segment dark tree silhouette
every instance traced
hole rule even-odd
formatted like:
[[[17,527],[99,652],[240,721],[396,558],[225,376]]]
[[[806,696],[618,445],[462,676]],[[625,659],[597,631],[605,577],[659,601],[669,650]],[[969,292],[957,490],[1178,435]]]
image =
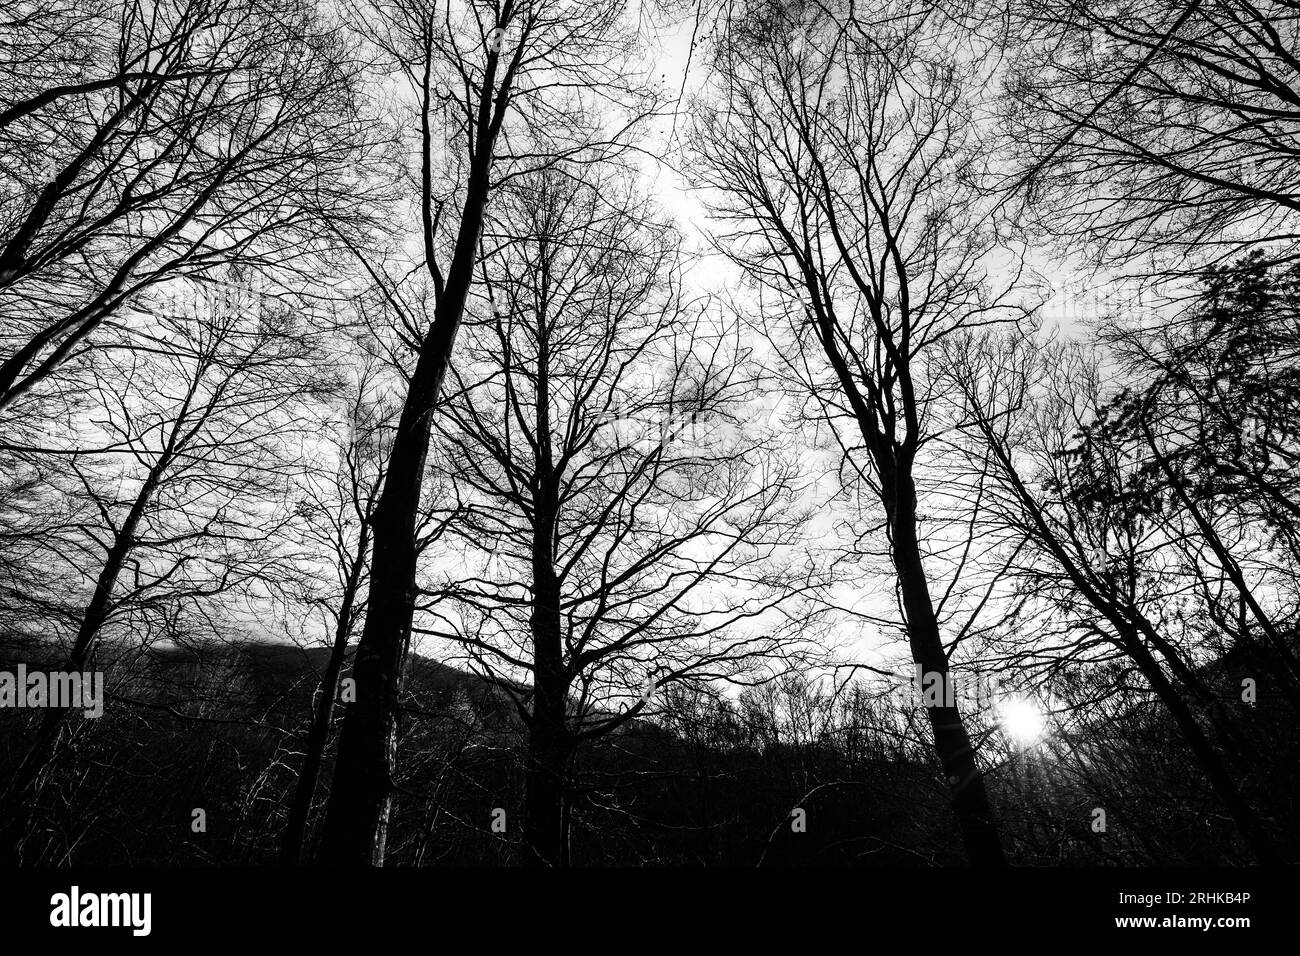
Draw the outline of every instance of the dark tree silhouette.
[[[7,54],[0,69],[0,148],[4,202],[0,217],[0,316],[4,329],[0,366],[0,408],[11,421],[24,415],[14,404],[76,354],[95,345],[98,333],[144,294],[181,275],[201,276],[226,264],[310,276],[332,244],[320,221],[328,216],[341,231],[364,221],[368,189],[355,171],[370,129],[357,113],[358,71],[344,38],[299,0],[170,0],[154,5],[122,0],[84,5],[61,2],[37,16],[25,2],[3,4]]]
[[[754,675],[767,658],[796,659],[812,619],[795,613],[795,598],[816,588],[820,578],[789,553],[802,525],[794,464],[784,459],[772,431],[751,418],[764,397],[734,333],[709,310],[685,297],[679,240],[616,170],[591,167],[582,177],[559,169],[517,180],[497,201],[502,219],[484,268],[490,315],[472,324],[439,427],[445,445],[438,464],[463,491],[467,518],[456,526],[469,546],[490,549],[487,574],[444,586],[464,609],[466,622],[454,634],[488,675],[530,674],[530,692],[511,692],[528,729],[525,836],[538,863],[567,863],[565,802],[572,758],[578,746],[609,734],[645,712],[662,687]]]
[[[496,186],[513,176],[564,155],[577,162],[623,146],[604,126],[585,128],[569,120],[563,102],[570,87],[585,88],[610,108],[631,109],[634,118],[648,106],[635,84],[623,75],[621,63],[628,40],[618,4],[582,2],[558,11],[550,4],[478,1],[462,9],[422,0],[402,0],[368,9],[366,30],[372,42],[409,83],[418,135],[415,164],[419,171],[414,202],[424,253],[416,268],[432,283],[433,311],[425,323],[417,320],[373,264],[372,273],[390,293],[415,356],[372,523],[373,537],[370,598],[354,666],[358,698],[346,711],[322,847],[325,862],[382,865],[392,797],[399,697],[416,599],[416,529],[433,417],[474,278],[489,197]],[[443,195],[436,186],[445,160],[452,187]],[[450,207],[459,218],[447,237],[443,212]],[[435,108],[444,115],[443,143],[434,128]]]
[[[925,359],[947,335],[1015,314],[984,279],[994,244],[977,180],[982,146],[969,116],[970,90],[983,81],[980,56],[955,57],[941,38],[929,5],[904,3],[887,6],[870,22],[845,5],[814,9],[755,6],[747,20],[736,19],[715,59],[719,102],[702,110],[693,136],[704,165],[698,180],[723,196],[714,206],[724,249],[787,318],[790,328],[773,342],[790,370],[832,418],[847,424],[846,459],[883,506],[892,561],[914,662],[923,673],[946,682],[950,667],[918,529],[916,466],[929,441],[935,384],[924,376]],[[936,746],[971,863],[1002,864],[1003,853],[972,740],[958,710],[946,702],[928,709]]]

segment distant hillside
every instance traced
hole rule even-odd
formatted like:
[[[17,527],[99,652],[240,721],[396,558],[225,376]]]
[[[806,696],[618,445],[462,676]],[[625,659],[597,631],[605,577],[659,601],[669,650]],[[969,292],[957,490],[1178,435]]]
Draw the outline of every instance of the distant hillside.
[[[218,690],[226,703],[244,702],[250,710],[306,712],[329,660],[330,649],[324,646],[302,647],[293,644],[246,640],[185,645],[157,645],[145,648],[106,644],[99,651],[97,668],[105,670],[109,693],[130,697],[143,691],[149,698],[174,703],[206,699]],[[501,683],[413,654],[408,662],[408,691],[412,696],[437,700],[462,693],[477,701],[495,700],[510,704]],[[20,663],[53,671],[62,666],[63,651],[47,642],[0,636],[0,669],[11,671]],[[348,649],[343,676],[348,677],[355,646]],[[527,693],[527,686],[514,685],[517,692]]]

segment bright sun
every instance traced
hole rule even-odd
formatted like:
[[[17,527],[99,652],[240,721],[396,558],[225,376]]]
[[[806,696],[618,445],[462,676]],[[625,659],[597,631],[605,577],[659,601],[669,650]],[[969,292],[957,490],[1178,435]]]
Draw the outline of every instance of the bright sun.
[[[1022,747],[1032,744],[1042,736],[1046,724],[1041,710],[1034,701],[1023,698],[1008,698],[1000,703],[998,708],[1000,725],[1007,736],[1012,742]]]

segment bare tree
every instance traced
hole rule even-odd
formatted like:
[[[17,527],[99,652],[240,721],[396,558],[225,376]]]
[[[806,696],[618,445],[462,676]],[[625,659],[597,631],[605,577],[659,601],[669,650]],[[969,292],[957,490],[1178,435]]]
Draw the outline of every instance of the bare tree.
[[[179,605],[200,603],[240,588],[265,591],[287,580],[275,538],[295,516],[288,490],[298,466],[289,451],[311,428],[311,403],[333,386],[327,373],[319,372],[313,338],[284,302],[264,302],[256,295],[201,296],[194,308],[160,314],[138,325],[132,347],[91,353],[81,369],[98,401],[50,446],[21,450],[28,458],[54,457],[66,468],[62,492],[93,506],[43,541],[33,556],[50,579],[46,589],[55,599],[35,595],[35,606],[57,607],[57,593],[80,581],[90,589],[71,587],[83,603],[49,620],[72,631],[63,670],[82,672],[93,669],[106,630],[115,627],[139,638],[152,630],[146,622]],[[69,711],[53,706],[46,711],[4,799],[6,852],[16,852],[44,772],[57,752]]]
[[[778,356],[838,429],[848,471],[879,500],[913,660],[921,671],[947,682],[950,650],[941,631],[920,533],[917,489],[934,436],[937,383],[926,372],[926,358],[953,332],[1015,316],[1007,297],[1020,275],[1013,255],[1002,256],[1006,286],[997,288],[986,278],[997,248],[988,218],[989,204],[978,183],[983,145],[971,113],[987,67],[975,44],[927,3],[888,4],[869,20],[850,5],[750,8],[748,20],[734,19],[716,59],[716,90],[700,111],[694,138],[704,166],[698,178],[723,226],[721,247],[754,283],[768,313],[782,320],[769,327]],[[934,740],[969,860],[975,865],[1000,865],[1004,856],[971,737],[957,708],[946,703],[927,708]]]
[[[437,461],[464,490],[467,517],[454,525],[470,549],[490,557],[482,573],[443,585],[461,609],[460,621],[416,631],[455,636],[479,668],[494,676],[530,675],[528,695],[504,681],[528,727],[524,833],[537,863],[567,864],[566,805],[573,755],[580,746],[651,710],[654,695],[670,685],[756,677],[756,669],[799,651],[793,601],[820,581],[790,550],[802,523],[795,462],[783,460],[774,433],[748,420],[764,396],[732,328],[686,297],[677,237],[616,171],[592,169],[581,176],[560,168],[519,180],[497,200],[503,219],[484,267],[490,315],[472,323],[438,429],[446,441]]]
[[[4,4],[5,42],[16,54],[0,68],[0,155],[5,156],[0,181],[0,326],[5,344],[0,369],[0,407],[21,418],[13,404],[77,353],[95,344],[96,333],[149,289],[180,275],[200,275],[226,263],[310,275],[333,243],[318,224],[327,215],[341,231],[364,219],[369,189],[356,170],[371,131],[358,112],[357,65],[341,32],[299,0],[173,0],[151,5],[132,0],[48,7],[17,0]]]
[[[1027,0],[1012,6],[1004,120],[1014,145],[1012,186],[1027,186],[1036,222],[1046,234],[1065,238],[1112,261],[1133,262],[1151,255],[1159,268],[1177,271],[1228,255],[1247,247],[1275,243],[1274,257],[1294,255],[1297,202],[1295,131],[1300,112],[1297,84],[1300,8],[1291,0],[1199,0],[1053,4]]]
[[[1178,319],[1150,328],[1120,315],[1100,328],[1128,387],[1107,403],[1103,420],[1083,433],[1085,440],[1100,430],[1130,450],[1140,482],[1127,491],[1165,523],[1168,539],[1187,544],[1187,570],[1196,575],[1202,595],[1224,595],[1207,601],[1206,614],[1225,634],[1272,659],[1283,692],[1300,711],[1300,668],[1290,638],[1296,627],[1293,586],[1296,554],[1295,437],[1289,425],[1296,397],[1296,316],[1295,267],[1269,267],[1263,253],[1210,270],[1199,295]]]
[[[424,294],[413,304],[381,264],[367,262],[400,322],[399,336],[415,356],[374,516],[370,599],[354,667],[358,698],[345,715],[322,849],[327,862],[382,865],[392,796],[399,696],[416,598],[417,530],[432,420],[474,277],[489,198],[494,188],[511,176],[550,163],[557,155],[577,159],[620,150],[628,113],[639,119],[649,105],[635,78],[625,74],[623,63],[630,41],[621,3],[590,0],[563,7],[531,0],[481,0],[462,6],[439,6],[430,0],[401,0],[372,7],[366,35],[407,84],[407,115],[413,117],[413,168],[418,169],[411,207],[421,240],[422,257],[401,272],[420,275]],[[619,120],[583,125],[594,99],[615,113]]]
[[[1017,554],[1013,568],[1031,602],[1030,619],[1010,656],[1026,672],[1049,673],[1065,666],[1107,667],[1117,658],[1131,666],[1164,706],[1254,855],[1263,862],[1279,856],[1260,818],[1243,795],[1231,767],[1197,713],[1202,713],[1233,749],[1246,746],[1232,714],[1225,710],[1201,668],[1206,661],[1198,633],[1185,622],[1186,580],[1169,561],[1182,548],[1183,528],[1171,532],[1151,482],[1161,469],[1132,453],[1134,444],[1107,414],[1098,359],[1079,346],[1041,347],[1027,337],[1014,334],[1006,337],[967,335],[953,340],[948,352],[967,423],[996,461],[997,491],[989,497],[990,527],[1001,524]]]

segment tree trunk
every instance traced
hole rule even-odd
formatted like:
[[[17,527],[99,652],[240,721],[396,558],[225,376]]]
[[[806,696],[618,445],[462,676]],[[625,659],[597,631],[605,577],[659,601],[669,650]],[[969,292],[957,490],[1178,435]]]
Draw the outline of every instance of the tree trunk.
[[[560,504],[551,433],[549,373],[549,345],[545,307],[535,310],[535,332],[538,341],[535,428],[536,458],[533,474],[533,521],[531,547],[532,597],[530,628],[533,647],[533,692],[525,796],[525,835],[533,855],[532,864],[547,866],[567,865],[565,806],[567,767],[574,746],[567,729],[567,702],[569,676],[565,666],[561,611],[561,590],[555,567],[554,546]],[[550,278],[546,241],[540,242],[541,280],[544,298]]]
[[[549,542],[544,554],[534,554],[534,597],[530,623],[534,645],[533,696],[526,777],[525,808],[525,835],[535,857],[533,863],[559,867],[565,861],[563,814],[567,769],[573,746],[566,725],[568,678],[563,665],[562,637],[559,609],[559,589],[550,560],[549,543],[551,521],[543,520],[534,536]]]
[[[321,848],[323,862],[338,865],[379,865],[383,863],[392,796],[397,737],[398,699],[402,689],[416,594],[416,527],[433,415],[470,288],[487,192],[490,145],[484,144],[489,160],[477,162],[470,178],[453,260],[409,385],[387,467],[383,489],[372,519],[374,548],[366,619],[352,668],[358,698],[346,708]]]
[[[557,712],[550,699],[540,699],[552,692],[536,690],[533,712],[533,725],[530,729],[528,760],[525,777],[525,836],[532,853],[531,864],[545,866],[564,866],[567,860],[564,820],[567,770],[571,749],[563,722],[562,711]]]
[[[927,707],[937,753],[943,770],[968,861],[973,866],[1002,866],[1006,864],[999,835],[971,739],[957,708],[946,704],[946,689],[949,685],[949,665],[934,612],[916,533],[915,488],[909,473],[900,467],[884,485],[887,509],[891,512],[892,553],[903,601],[913,661],[929,679],[938,678],[940,687],[945,689],[944,705]],[[888,494],[892,483],[894,495]]]

